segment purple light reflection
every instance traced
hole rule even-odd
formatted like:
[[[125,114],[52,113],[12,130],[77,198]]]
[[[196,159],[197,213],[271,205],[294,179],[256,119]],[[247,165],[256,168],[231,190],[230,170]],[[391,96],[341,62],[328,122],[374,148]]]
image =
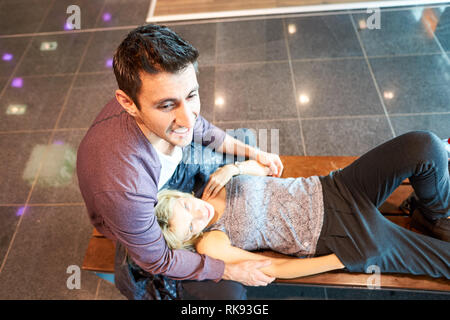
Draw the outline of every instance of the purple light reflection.
[[[11,82],[11,86],[17,88],[22,88],[23,86],[23,79],[21,78],[14,78]]]
[[[110,21],[112,16],[111,15],[110,13],[106,12],[102,15],[102,17],[103,21],[108,22],[106,21]]]
[[[2,60],[5,61],[11,61],[13,59],[13,55],[9,53],[4,53],[2,57]]]
[[[74,29],[72,24],[71,24],[67,22],[66,22],[64,26],[64,30],[72,30]]]
[[[56,140],[52,143],[55,145],[64,145],[64,141],[60,140]]]
[[[24,207],[20,207],[16,212],[16,216],[21,216],[25,213],[26,207],[27,206],[22,206]]]
[[[112,68],[113,66],[113,60],[114,59],[110,58],[106,60],[105,66],[108,68]]]

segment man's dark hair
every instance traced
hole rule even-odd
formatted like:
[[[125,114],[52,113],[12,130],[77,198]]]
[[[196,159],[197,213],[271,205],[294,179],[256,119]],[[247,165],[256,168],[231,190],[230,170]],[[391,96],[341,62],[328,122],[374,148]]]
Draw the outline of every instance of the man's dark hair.
[[[141,110],[137,97],[142,85],[139,75],[142,71],[152,74],[156,74],[160,72],[165,72],[176,73],[184,69],[191,63],[196,67],[197,58],[199,54],[196,48],[180,37],[166,26],[153,25],[149,25],[141,26],[131,31],[118,47],[114,55],[113,62],[113,66],[114,72],[119,88],[125,92],[133,101],[139,110]]]

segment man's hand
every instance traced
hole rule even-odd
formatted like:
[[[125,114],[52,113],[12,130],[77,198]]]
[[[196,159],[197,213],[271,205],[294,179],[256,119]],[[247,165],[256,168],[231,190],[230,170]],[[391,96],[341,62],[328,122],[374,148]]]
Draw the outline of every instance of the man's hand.
[[[250,260],[234,264],[225,263],[225,270],[222,279],[236,281],[248,286],[265,286],[269,284],[275,280],[275,278],[268,276],[259,269],[271,265],[271,260]]]
[[[270,175],[274,177],[281,177],[283,169],[284,168],[282,163],[278,155],[277,154],[269,153],[262,151],[257,151],[255,157],[254,155],[254,159],[263,165],[269,167],[271,171]]]

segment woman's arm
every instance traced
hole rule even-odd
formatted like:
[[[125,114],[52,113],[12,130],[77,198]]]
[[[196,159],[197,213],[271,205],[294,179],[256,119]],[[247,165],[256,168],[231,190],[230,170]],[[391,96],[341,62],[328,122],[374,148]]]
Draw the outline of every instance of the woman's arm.
[[[337,269],[341,269],[345,267],[335,254],[311,258],[299,258],[287,256],[280,258],[268,257],[262,254],[254,253],[232,246],[228,237],[224,232],[218,231],[212,231],[204,234],[197,244],[196,247],[198,253],[205,254],[214,258],[222,260],[226,263],[236,263],[247,260],[271,260],[272,264],[267,267],[261,268],[263,272],[270,276],[278,278],[287,279],[295,278],[320,273]]]
[[[261,176],[265,176],[271,173],[269,167],[264,166],[254,160],[249,160],[239,163],[238,165],[232,164],[228,164],[221,167],[217,169],[214,173],[210,175],[210,178],[204,189],[204,192],[202,196],[202,200],[206,200],[210,197],[214,198],[223,187],[229,182],[232,177],[241,173],[242,174]],[[238,166],[241,168],[239,170]]]

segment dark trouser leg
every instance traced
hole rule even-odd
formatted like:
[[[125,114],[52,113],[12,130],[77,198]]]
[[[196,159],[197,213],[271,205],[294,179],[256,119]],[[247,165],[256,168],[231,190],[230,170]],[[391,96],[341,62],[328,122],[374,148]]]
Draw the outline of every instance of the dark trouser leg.
[[[379,207],[401,183],[404,179],[409,178],[411,184],[420,200],[419,204],[424,214],[431,220],[450,216],[450,181],[448,167],[448,155],[443,145],[438,137],[429,131],[415,131],[397,137],[375,148],[362,156],[349,166],[342,170],[342,176],[346,184],[353,186],[355,192],[363,193],[375,206]]]
[[[450,213],[450,185],[447,154],[439,139],[432,132],[418,131],[405,134],[389,141],[377,147],[364,155],[349,166],[341,170],[338,174],[352,195],[352,216],[356,218],[358,222],[352,226],[362,229],[351,237],[358,244],[355,256],[359,251],[363,260],[354,264],[358,267],[350,270],[364,272],[369,265],[379,266],[381,272],[394,272],[429,275],[435,277],[450,277],[450,243],[415,233],[400,227],[383,218],[377,209],[404,179],[409,178],[414,189],[420,200],[420,205],[424,212],[432,219],[446,218]],[[343,215],[343,219],[347,219],[347,215]],[[352,217],[347,220],[352,221]]]
[[[189,281],[185,280],[187,281],[182,281],[183,291],[183,299],[186,300],[247,300],[247,293],[245,287],[241,284],[237,282],[231,281],[226,281],[222,280],[217,283],[213,281]]]

